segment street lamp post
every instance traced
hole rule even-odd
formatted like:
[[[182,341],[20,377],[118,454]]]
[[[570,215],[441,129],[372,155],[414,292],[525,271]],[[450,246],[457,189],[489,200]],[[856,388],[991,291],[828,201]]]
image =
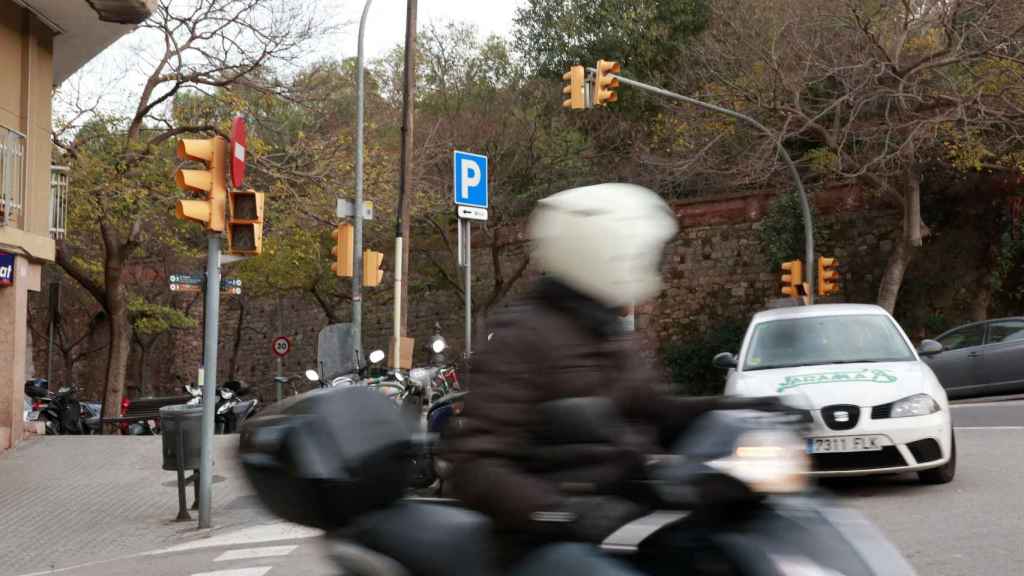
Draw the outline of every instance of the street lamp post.
[[[361,17],[358,34],[356,96],[356,140],[355,163],[355,196],[353,208],[353,218],[354,224],[352,292],[352,326],[354,354],[357,365],[361,363],[363,357],[362,348],[362,307],[363,253],[363,156],[364,120],[364,41],[365,25],[372,0],[366,0]]]
[[[807,268],[806,272],[807,294],[808,303],[813,303],[815,280],[814,256],[815,252],[812,217],[810,210],[808,198],[795,164],[779,139],[766,127],[755,119],[736,111],[708,103],[605,71],[604,75],[618,80],[623,84],[633,86],[640,89],[698,106],[741,120],[753,126],[768,136],[775,144],[780,155],[786,164],[799,194],[801,203],[805,235],[805,245]],[[586,69],[594,74],[598,74],[598,69],[594,68]]]

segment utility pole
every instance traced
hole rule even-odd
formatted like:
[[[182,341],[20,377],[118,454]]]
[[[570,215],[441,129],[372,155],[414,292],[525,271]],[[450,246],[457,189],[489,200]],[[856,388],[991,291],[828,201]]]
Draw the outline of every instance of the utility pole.
[[[361,17],[358,35],[356,93],[357,91],[356,120],[355,183],[355,197],[353,205],[354,240],[353,247],[352,302],[352,332],[355,363],[360,366],[363,358],[362,347],[362,279],[363,259],[363,183],[364,95],[364,41],[365,25],[372,0],[366,0]]]
[[[412,193],[414,107],[416,83],[416,71],[415,67],[417,0],[407,0],[407,13],[404,64],[403,116],[401,150],[400,188],[396,227],[395,270],[395,297],[394,312],[396,316],[394,324],[394,356],[393,363],[396,368],[400,365],[402,339],[408,330],[408,291],[410,216]]]

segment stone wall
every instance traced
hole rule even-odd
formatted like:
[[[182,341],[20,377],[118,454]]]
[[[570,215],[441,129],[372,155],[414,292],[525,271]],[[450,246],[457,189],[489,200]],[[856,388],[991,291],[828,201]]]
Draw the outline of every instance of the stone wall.
[[[701,336],[726,321],[746,321],[750,315],[779,297],[780,273],[774,267],[760,245],[760,220],[776,194],[763,192],[676,203],[674,207],[681,224],[681,233],[665,255],[665,291],[657,300],[638,310],[638,326],[654,349],[669,341]],[[238,353],[234,377],[256,386],[266,401],[273,398],[272,378],[276,373],[276,360],[271,351],[272,338],[281,335],[291,338],[292,350],[282,362],[284,375],[294,377],[297,391],[309,388],[301,374],[316,364],[316,337],[328,320],[314,299],[299,295],[272,299],[226,296],[221,302],[219,373],[221,381],[230,377],[230,362],[237,343]],[[839,258],[841,301],[874,302],[879,281],[899,218],[897,214],[874,203],[871,197],[853,188],[832,188],[815,193],[816,223],[821,230],[817,252]],[[462,354],[463,301],[448,282],[433,274],[414,277],[409,309],[409,329],[416,342],[417,362],[427,359],[426,342],[438,322],[455,355]],[[202,334],[199,328],[162,338],[147,356],[144,395],[175,393],[186,382],[194,381],[202,352]],[[390,276],[383,286],[367,292],[364,304],[364,349],[386,348],[392,327]],[[491,261],[486,246],[474,255],[475,298],[482,299],[491,287]],[[82,365],[80,379],[102,381],[105,353],[97,361]],[[129,372],[130,395],[138,395],[139,353],[135,347]],[[45,366],[45,339],[36,339],[37,365]],[[413,270],[428,270],[431,266],[414,255]],[[508,255],[508,271],[521,256],[521,249]],[[189,311],[199,322],[202,306],[197,303]],[[530,274],[516,285],[514,292],[528,286]],[[343,307],[338,316],[349,317]],[[244,307],[244,323],[238,326]]]

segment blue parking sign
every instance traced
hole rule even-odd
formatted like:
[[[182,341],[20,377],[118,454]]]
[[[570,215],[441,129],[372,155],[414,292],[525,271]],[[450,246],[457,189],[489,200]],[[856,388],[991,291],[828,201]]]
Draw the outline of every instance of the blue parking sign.
[[[456,205],[476,207],[486,209],[488,208],[488,162],[486,156],[460,151],[455,151],[453,164],[454,170],[454,201]]]

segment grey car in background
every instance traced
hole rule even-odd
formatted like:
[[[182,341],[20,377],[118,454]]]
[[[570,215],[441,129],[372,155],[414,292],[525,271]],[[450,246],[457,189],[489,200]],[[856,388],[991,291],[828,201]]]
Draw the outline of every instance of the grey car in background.
[[[1024,392],[1024,317],[1014,317],[979,322],[961,326],[946,332],[935,338],[943,347],[942,352],[923,358],[934,372],[950,398],[1008,394]]]

